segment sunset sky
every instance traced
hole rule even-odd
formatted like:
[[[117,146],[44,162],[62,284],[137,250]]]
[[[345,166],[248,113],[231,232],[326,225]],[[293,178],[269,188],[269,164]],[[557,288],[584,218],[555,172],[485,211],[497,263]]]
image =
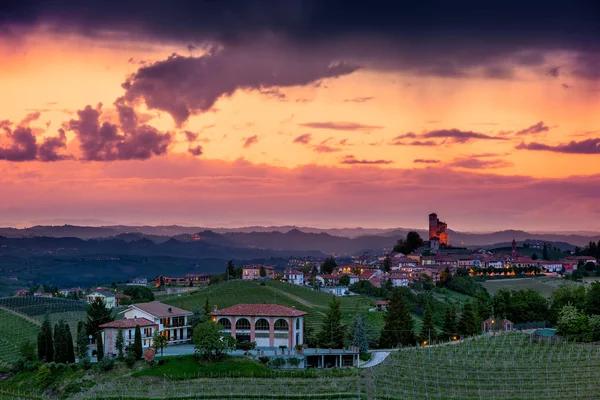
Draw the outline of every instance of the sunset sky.
[[[600,6],[593,1],[547,2],[424,1],[412,2],[370,1],[265,0],[257,1],[162,1],[7,1],[0,9],[0,225],[23,226],[38,223],[178,224],[212,226],[291,224],[322,227],[425,227],[428,213],[436,211],[452,230],[489,231],[512,228],[539,231],[600,230]]]

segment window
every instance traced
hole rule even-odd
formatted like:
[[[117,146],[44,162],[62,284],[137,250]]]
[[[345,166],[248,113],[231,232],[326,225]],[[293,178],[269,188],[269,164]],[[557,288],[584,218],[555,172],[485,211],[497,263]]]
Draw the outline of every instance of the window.
[[[288,323],[286,320],[282,319],[277,319],[279,320],[275,321],[274,328],[275,331],[287,331],[288,329]]]
[[[226,318],[220,318],[217,322],[218,324],[222,325],[224,329],[229,330],[231,329],[231,321],[230,321]]]
[[[270,327],[269,323],[266,319],[262,318],[260,319],[258,319],[255,323],[255,330],[269,330],[269,326]]]
[[[300,328],[300,320],[298,317],[296,320],[296,329],[299,330]]]
[[[250,322],[249,320],[245,318],[240,318],[236,323],[236,330],[250,330],[251,328]]]
[[[132,331],[131,330],[132,329],[128,330],[128,338],[131,339],[132,339]]]

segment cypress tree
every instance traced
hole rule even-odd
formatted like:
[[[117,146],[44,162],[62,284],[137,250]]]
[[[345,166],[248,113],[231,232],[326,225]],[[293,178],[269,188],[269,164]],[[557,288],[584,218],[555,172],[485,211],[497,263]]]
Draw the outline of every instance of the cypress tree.
[[[44,361],[46,356],[46,342],[44,325],[42,323],[42,325],[38,333],[37,340],[38,358],[40,361]]]
[[[444,318],[443,329],[443,335],[445,339],[450,339],[457,335],[458,332],[457,327],[457,318],[456,309],[453,305],[446,313]]]
[[[123,330],[119,328],[115,342],[115,348],[116,348],[118,352],[118,356],[120,359],[123,358],[124,342],[124,337]]]
[[[358,348],[361,354],[367,353],[369,348],[368,343],[364,321],[362,314],[358,314],[355,319],[355,323],[354,324],[352,345]]]
[[[428,302],[425,307],[425,310],[423,314],[423,323],[420,338],[421,342],[427,341],[427,344],[432,344],[428,342],[436,339],[437,335],[433,319],[432,311]]]
[[[388,306],[387,313],[385,317],[385,325],[382,331],[380,339],[380,347],[394,347],[400,345],[415,345],[414,322],[406,306],[403,296],[399,290],[394,290]]]
[[[135,329],[134,346],[134,353],[136,357],[136,359],[141,359],[143,355],[142,341],[141,334],[140,326],[136,325]]]
[[[114,319],[111,314],[110,310],[107,309],[104,301],[102,298],[98,298],[88,306],[87,310],[86,333],[95,337],[98,333],[100,331],[99,326],[106,323],[114,321]]]
[[[60,363],[64,363],[68,362],[68,352],[67,339],[65,329],[64,321],[60,320],[58,324],[55,325],[54,332],[54,354],[55,362]]]
[[[104,355],[104,347],[103,345],[101,332],[98,332],[96,337],[97,349],[97,360],[100,361],[103,359]]]
[[[78,324],[77,339],[77,358],[80,360],[87,358],[89,358],[88,348],[89,341],[84,324],[81,320]]]
[[[479,333],[479,328],[477,325],[476,317],[473,311],[472,305],[468,302],[464,307],[458,325],[458,330],[460,334],[467,336],[473,335]]]
[[[70,326],[66,323],[65,322],[64,329],[66,339],[67,351],[67,362],[70,363],[74,363],[75,361],[75,353],[73,344],[73,340],[70,328]]]
[[[345,329],[342,323],[342,319],[341,302],[335,297],[329,302],[329,309],[322,322],[322,329],[319,333],[318,339],[319,345],[325,348],[342,348],[344,345],[344,337]]]
[[[46,344],[46,356],[45,358],[46,362],[53,362],[54,360],[54,342],[52,328],[49,320],[47,320],[47,325],[46,323],[44,327],[45,333],[44,333]]]

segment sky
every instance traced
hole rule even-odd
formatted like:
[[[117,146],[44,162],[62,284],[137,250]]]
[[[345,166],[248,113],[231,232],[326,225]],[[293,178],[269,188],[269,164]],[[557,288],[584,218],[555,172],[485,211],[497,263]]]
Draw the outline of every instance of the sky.
[[[175,224],[209,226],[284,225],[327,227],[426,227],[428,214],[435,211],[453,230],[471,231],[522,229],[538,231],[600,230],[600,13],[600,5],[593,1],[506,1],[498,2],[425,0],[418,2],[312,0],[202,1],[8,1],[0,9],[0,226],[25,226],[38,223]]]

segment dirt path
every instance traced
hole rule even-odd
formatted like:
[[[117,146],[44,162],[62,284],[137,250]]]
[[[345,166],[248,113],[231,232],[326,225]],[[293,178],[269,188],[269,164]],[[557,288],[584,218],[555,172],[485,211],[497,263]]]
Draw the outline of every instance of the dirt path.
[[[41,322],[31,317],[24,314],[18,312],[9,308],[3,307],[5,306],[0,306],[0,309],[15,315],[24,319],[36,325],[37,326],[41,326],[42,324]]]

